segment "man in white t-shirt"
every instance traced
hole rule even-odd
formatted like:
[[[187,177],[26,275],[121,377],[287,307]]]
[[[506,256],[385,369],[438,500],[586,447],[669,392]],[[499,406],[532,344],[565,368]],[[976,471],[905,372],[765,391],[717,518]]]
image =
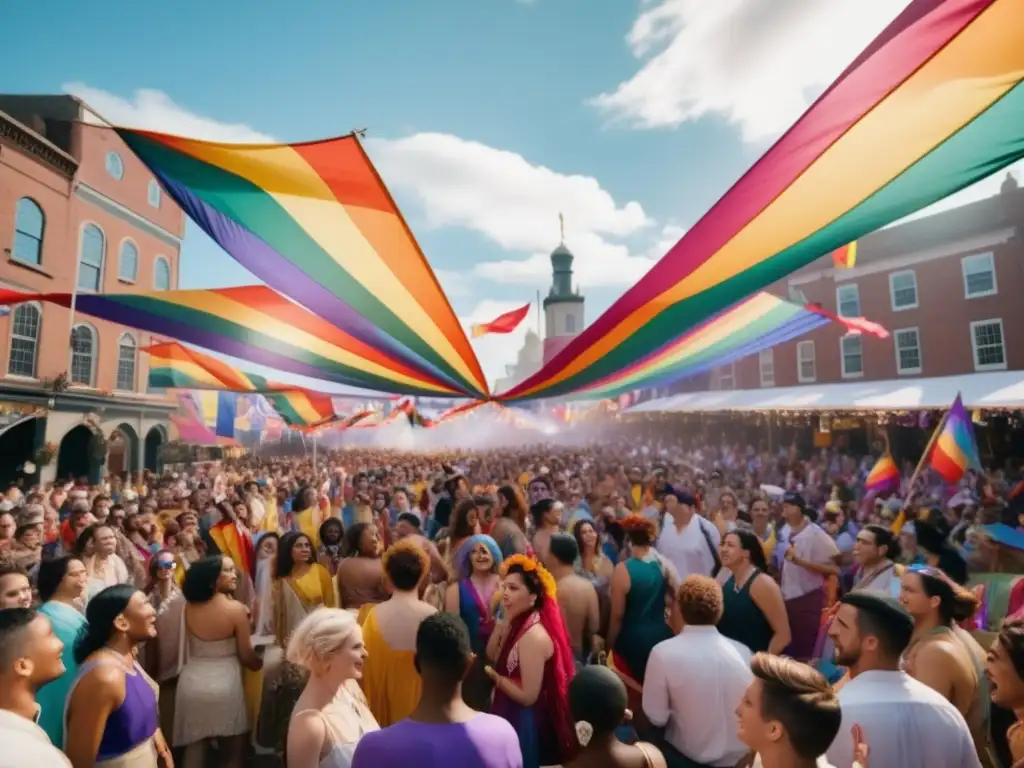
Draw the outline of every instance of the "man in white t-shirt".
[[[720,566],[718,551],[722,539],[715,526],[696,512],[697,501],[693,494],[682,488],[666,486],[664,490],[663,503],[665,512],[660,533],[656,545],[658,553],[673,565],[681,580],[690,575],[715,576]]]

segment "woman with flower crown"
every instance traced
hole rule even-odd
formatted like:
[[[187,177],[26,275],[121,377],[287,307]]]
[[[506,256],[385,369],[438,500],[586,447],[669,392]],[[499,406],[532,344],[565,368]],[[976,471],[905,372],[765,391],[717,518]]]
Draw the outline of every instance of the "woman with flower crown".
[[[523,756],[523,768],[562,764],[575,754],[578,744],[568,706],[568,687],[574,673],[573,657],[563,617],[557,601],[556,586],[552,575],[534,559],[523,555],[515,555],[504,562],[501,568],[501,601],[505,616],[495,629],[487,646],[487,655],[495,664],[486,670],[496,685],[491,712],[508,720],[517,731]]]

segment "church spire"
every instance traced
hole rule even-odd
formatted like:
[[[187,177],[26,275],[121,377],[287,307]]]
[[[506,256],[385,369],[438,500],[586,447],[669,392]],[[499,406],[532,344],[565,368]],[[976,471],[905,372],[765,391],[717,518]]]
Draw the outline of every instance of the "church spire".
[[[560,245],[565,245],[565,236],[564,215],[560,211],[559,216],[560,238]]]

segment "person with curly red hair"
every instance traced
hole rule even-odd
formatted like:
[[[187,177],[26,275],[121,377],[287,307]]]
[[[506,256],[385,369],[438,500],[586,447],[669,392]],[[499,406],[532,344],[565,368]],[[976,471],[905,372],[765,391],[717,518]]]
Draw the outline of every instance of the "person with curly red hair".
[[[488,644],[487,655],[495,664],[486,670],[496,685],[491,712],[509,721],[517,732],[523,755],[523,768],[563,764],[578,751],[578,743],[568,707],[568,686],[574,674],[573,656],[563,617],[557,601],[557,587],[551,574],[534,559],[523,555],[515,555],[504,562],[501,569],[501,601],[505,616],[495,629]]]

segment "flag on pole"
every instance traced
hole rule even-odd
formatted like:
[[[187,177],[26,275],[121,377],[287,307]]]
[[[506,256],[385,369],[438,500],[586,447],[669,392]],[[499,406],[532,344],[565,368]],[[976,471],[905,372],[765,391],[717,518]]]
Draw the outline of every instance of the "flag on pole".
[[[515,330],[527,315],[531,305],[527,304],[520,308],[505,313],[488,323],[480,323],[471,325],[471,337],[476,338],[489,334],[508,334]]]
[[[938,472],[949,485],[958,484],[968,470],[981,468],[980,460],[971,420],[963,405],[961,396],[958,394],[946,417],[940,425],[940,432],[935,440],[928,460],[930,467]]]
[[[899,490],[901,479],[899,469],[890,455],[886,452],[876,463],[869,473],[865,483],[865,490],[875,494],[880,494]]]
[[[856,262],[857,246],[857,242],[854,241],[832,252],[833,265],[838,269],[849,269],[854,267]]]

